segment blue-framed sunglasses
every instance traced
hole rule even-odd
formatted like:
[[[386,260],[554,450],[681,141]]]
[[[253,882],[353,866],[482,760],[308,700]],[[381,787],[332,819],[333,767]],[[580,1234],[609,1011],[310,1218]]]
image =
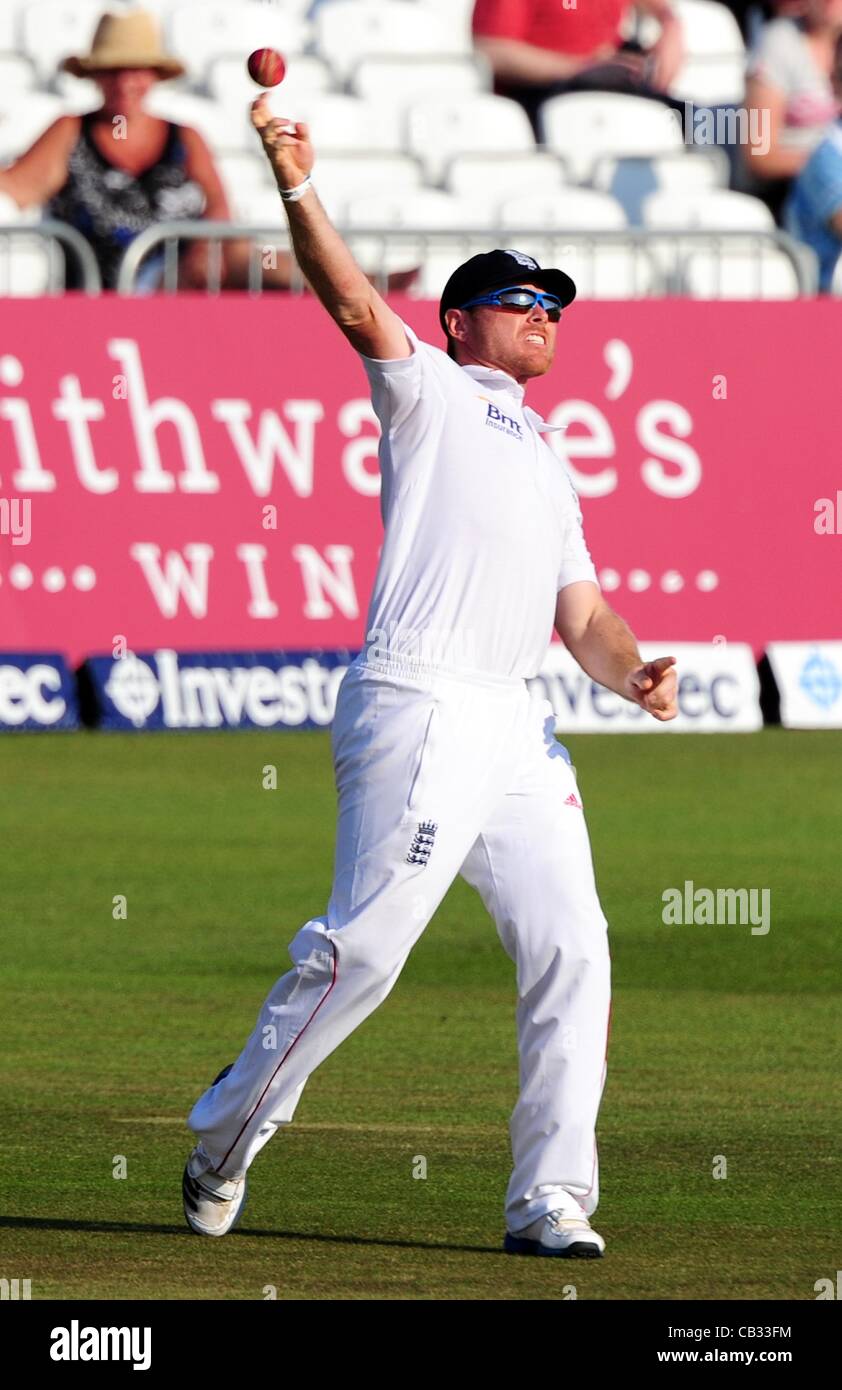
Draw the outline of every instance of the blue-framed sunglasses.
[[[462,310],[482,306],[511,308],[523,313],[529,312],[537,304],[546,311],[548,318],[551,322],[559,322],[562,312],[562,302],[557,296],[549,293],[514,286],[491,291],[475,298],[459,306]]]

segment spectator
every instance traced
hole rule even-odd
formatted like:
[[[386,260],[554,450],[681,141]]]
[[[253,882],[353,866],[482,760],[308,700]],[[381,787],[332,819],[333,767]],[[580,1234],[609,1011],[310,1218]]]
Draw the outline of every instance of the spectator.
[[[746,101],[753,122],[759,118],[768,124],[768,138],[761,147],[748,144],[741,146],[745,175],[742,186],[765,201],[780,221],[782,206],[794,177],[801,171],[839,109],[830,81],[836,37],[842,30],[842,0],[802,0],[798,7],[790,0],[776,5],[777,17],[766,26],[749,61]]]
[[[784,224],[789,232],[814,250],[819,260],[819,289],[826,292],[830,290],[835,267],[842,251],[842,119],[837,118],[794,182],[784,210]],[[832,81],[835,94],[842,108],[842,35],[836,43]]]
[[[168,122],[144,110],[144,99],[156,82],[180,76],[184,71],[182,64],[162,51],[155,18],[140,10],[119,15],[105,14],[98,24],[90,54],[66,59],[61,68],[77,76],[95,79],[103,94],[102,106],[83,116],[61,116],[7,170],[0,170],[0,192],[11,195],[20,207],[44,206],[45,215],[75,227],[92,244],[105,288],[113,290],[124,251],[138,233],[160,221],[191,219],[231,220],[228,202],[209,149],[198,131]],[[208,282],[208,242],[180,243],[179,288],[205,288]],[[248,242],[226,242],[222,256],[225,287],[243,287],[247,284]],[[163,250],[143,260],[137,285],[142,291],[157,288],[163,272]],[[289,283],[290,256],[279,251],[277,271],[263,271],[264,283],[285,288]],[[67,288],[79,288],[75,257],[67,257]]]
[[[593,0],[568,8],[558,0],[476,0],[473,18],[475,47],[488,58],[494,72],[496,91],[522,103],[539,138],[541,133],[538,121],[539,108],[545,100],[562,93],[586,90],[610,90],[657,98],[684,113],[684,104],[668,97],[667,90],[679,70],[684,56],[681,26],[666,0],[639,0],[637,9],[660,20],[662,29],[656,44],[646,52],[637,43],[624,43],[620,31],[621,23],[633,8],[630,0]]]

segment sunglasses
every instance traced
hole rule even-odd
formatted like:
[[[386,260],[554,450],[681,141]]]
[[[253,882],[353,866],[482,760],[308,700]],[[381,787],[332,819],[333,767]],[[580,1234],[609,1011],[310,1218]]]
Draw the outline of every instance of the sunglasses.
[[[458,307],[465,309],[483,306],[498,308],[510,308],[522,313],[530,312],[538,303],[546,312],[550,322],[559,322],[562,312],[562,303],[556,295],[519,287],[509,287],[496,290],[471,300]]]

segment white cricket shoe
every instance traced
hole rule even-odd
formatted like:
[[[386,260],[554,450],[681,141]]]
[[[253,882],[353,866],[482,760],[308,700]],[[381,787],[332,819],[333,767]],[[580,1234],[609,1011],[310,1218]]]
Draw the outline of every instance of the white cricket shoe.
[[[504,1248],[507,1253],[570,1258],[599,1258],[604,1254],[605,1243],[602,1237],[591,1228],[587,1215],[576,1199],[571,1194],[562,1194],[560,1205],[516,1234],[506,1233]]]
[[[207,1157],[198,1145],[191,1153],[184,1170],[183,1181],[184,1212],[188,1225],[195,1234],[217,1237],[227,1234],[237,1223],[244,1207],[247,1195],[247,1180],[245,1176],[238,1179],[227,1179],[214,1172]]]

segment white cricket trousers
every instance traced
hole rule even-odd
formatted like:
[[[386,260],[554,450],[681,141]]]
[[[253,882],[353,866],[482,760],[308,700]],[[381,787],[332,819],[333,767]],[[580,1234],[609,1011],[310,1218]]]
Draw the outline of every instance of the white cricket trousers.
[[[187,1119],[215,1169],[227,1177],[241,1176],[280,1125],[289,1123],[310,1073],[389,995],[411,950],[458,873],[478,890],[516,967],[519,1096],[510,1120],[513,1167],[506,1200],[506,1228],[514,1234],[555,1207],[560,1190],[572,1193],[590,1215],[599,1202],[595,1126],[605,1078],[610,1008],[610,966],[606,920],[597,897],[588,835],[577,784],[565,751],[553,735],[553,709],[520,679],[459,676],[390,659],[360,664],[360,657],[350,667],[339,689],[331,737],[338,800],[335,875],[327,912],[304,923],[288,947],[294,967],[279,978],[263,1005],[254,1030],[228,1076],[202,1094]]]

